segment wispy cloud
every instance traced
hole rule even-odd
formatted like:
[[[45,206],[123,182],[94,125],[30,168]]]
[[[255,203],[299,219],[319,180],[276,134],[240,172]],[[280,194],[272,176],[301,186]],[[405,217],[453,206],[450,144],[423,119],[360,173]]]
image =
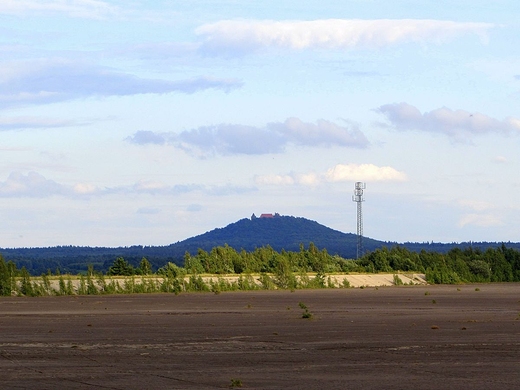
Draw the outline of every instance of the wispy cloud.
[[[459,227],[462,228],[466,226],[471,225],[479,227],[486,227],[499,226],[504,224],[497,215],[493,214],[480,214],[472,213],[470,214],[466,214],[462,216],[459,220]]]
[[[138,145],[153,144],[171,144],[184,150],[192,151],[202,156],[213,154],[229,155],[234,154],[257,154],[280,153],[289,145],[320,147],[329,147],[334,146],[364,148],[368,146],[368,141],[363,133],[354,124],[349,127],[342,126],[326,120],[319,120],[315,123],[306,123],[297,118],[290,118],[283,122],[276,122],[270,123],[263,128],[233,124],[222,124],[214,126],[202,127],[177,133],[170,132],[162,133],[157,133],[150,131],[138,131],[126,140]]]
[[[55,128],[71,126],[76,126],[84,124],[77,121],[69,120],[64,120],[52,118],[40,117],[0,117],[0,131],[27,129]]]
[[[136,212],[137,214],[141,214],[150,215],[159,214],[161,210],[159,208],[149,207],[141,207],[143,208],[139,208]]]
[[[43,13],[53,14],[54,13],[61,13],[70,17],[81,18],[87,18],[100,19],[119,14],[120,11],[118,7],[114,6],[107,2],[96,0],[2,0],[0,3],[0,14],[4,14],[17,15],[21,16],[33,13],[37,13],[41,15]]]
[[[372,164],[338,164],[323,173],[294,173],[271,175],[259,175],[254,178],[257,185],[276,185],[289,186],[293,185],[316,186],[320,184],[331,182],[360,181],[403,181],[407,180],[406,174],[391,167],[387,166],[380,167]]]
[[[499,155],[494,157],[493,162],[501,164],[504,164],[508,162],[508,159],[504,156]]]
[[[42,198],[54,195],[65,195],[68,191],[65,187],[52,180],[47,179],[41,175],[35,172],[29,172],[26,176],[19,172],[12,172],[5,182],[0,182],[0,197],[31,197]]]
[[[235,79],[219,79],[208,77],[201,77],[184,80],[147,79],[101,66],[58,60],[50,60],[48,61],[22,62],[6,64],[0,67],[0,107],[31,104],[42,104],[96,96],[121,96],[152,93],[157,94],[176,92],[191,94],[200,91],[210,89],[222,90],[226,92],[242,86],[242,82]]]
[[[404,102],[399,103],[384,105],[375,110],[386,116],[391,125],[400,130],[417,130],[444,134],[452,138],[457,141],[467,141],[468,136],[489,133],[496,133],[504,135],[516,134],[520,134],[520,119],[509,117],[503,120],[499,120],[477,112],[474,113],[463,110],[452,110],[445,107],[433,110],[429,112],[421,113],[418,108]]]
[[[494,25],[486,23],[463,23],[450,21],[434,20],[403,19],[399,20],[383,19],[370,20],[348,19],[327,19],[325,20],[302,21],[244,20],[223,20],[215,23],[203,25],[197,29],[196,33],[204,39],[203,47],[205,51],[217,53],[222,52],[244,53],[263,48],[276,48],[296,50],[309,49],[368,49],[379,48],[404,43],[432,43],[439,44],[458,36],[472,34],[479,36],[483,41],[487,41],[487,32]]]
[[[228,185],[212,185],[186,184],[170,185],[161,182],[146,180],[142,180],[133,184],[110,187],[99,187],[89,183],[77,183],[73,185],[65,185],[44,177],[44,176],[36,172],[28,172],[26,175],[21,172],[12,172],[5,181],[0,181],[0,198],[46,198],[54,196],[61,196],[69,198],[82,198],[96,196],[104,196],[114,194],[172,196],[195,192],[199,192],[211,196],[223,196],[235,194],[241,194],[258,190],[254,187]]]

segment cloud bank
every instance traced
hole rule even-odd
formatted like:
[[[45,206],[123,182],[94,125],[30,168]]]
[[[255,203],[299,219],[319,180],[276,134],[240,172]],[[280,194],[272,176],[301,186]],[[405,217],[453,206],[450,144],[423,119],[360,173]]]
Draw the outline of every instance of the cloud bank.
[[[12,172],[5,181],[0,181],[0,198],[46,198],[54,196],[61,196],[71,198],[81,198],[93,196],[103,196],[115,194],[150,195],[174,196],[194,192],[200,192],[207,195],[216,196],[222,196],[236,194],[241,194],[257,190],[253,187],[247,187],[235,186],[227,184],[222,186],[190,184],[168,185],[164,183],[147,180],[142,180],[130,185],[123,186],[105,187],[101,188],[88,183],[78,183],[72,186],[60,184],[53,180],[45,178],[44,176],[36,172],[29,172],[26,174],[19,172]]]
[[[0,14],[7,14],[20,16],[35,12],[40,13],[62,13],[70,17],[100,19],[119,14],[119,9],[105,1],[93,0],[2,0],[0,3]]]
[[[160,145],[165,144],[171,144],[178,148],[203,156],[219,154],[220,155],[244,154],[249,155],[275,153],[280,153],[289,145],[320,147],[330,147],[334,146],[364,148],[368,146],[368,141],[363,133],[355,126],[345,127],[326,120],[319,120],[315,123],[306,123],[297,118],[288,118],[285,122],[272,122],[263,128],[233,124],[222,124],[214,126],[202,127],[177,133],[170,132],[164,133],[157,133],[150,131],[139,131],[127,138],[128,142],[141,145],[150,144]]]
[[[0,197],[31,197],[42,198],[54,195],[65,195],[68,191],[65,187],[52,180],[47,179],[41,175],[35,172],[29,172],[26,176],[19,172],[13,172],[8,177],[6,181],[0,183]]]
[[[256,184],[261,185],[293,185],[316,186],[323,183],[330,183],[352,181],[368,181],[372,182],[379,181],[403,181],[407,180],[406,174],[388,166],[381,167],[371,164],[338,164],[323,173],[308,173],[304,174],[296,173],[292,173],[281,175],[260,175],[255,177]]]
[[[396,20],[388,19],[365,20],[353,19],[328,19],[324,20],[302,21],[246,20],[224,20],[214,23],[204,25],[196,29],[196,34],[203,38],[205,50],[211,52],[248,52],[263,48],[275,48],[296,50],[309,49],[368,49],[379,48],[404,43],[432,43],[439,44],[458,36],[472,34],[479,36],[483,41],[487,41],[487,32],[494,25],[486,23],[462,23],[454,21],[405,19]]]
[[[44,61],[42,62],[27,62],[11,63],[0,67],[0,107],[30,104],[42,104],[96,96],[122,96],[153,93],[160,94],[175,92],[191,94],[200,91],[210,89],[222,90],[226,92],[242,86],[242,82],[235,79],[220,79],[205,77],[176,81],[156,79],[146,79],[100,66],[64,61]]]
[[[444,107],[427,112],[421,113],[418,108],[404,102],[399,103],[384,105],[375,110],[386,116],[391,125],[400,130],[417,130],[444,134],[458,141],[463,141],[467,140],[468,136],[490,133],[494,133],[503,135],[520,134],[520,119],[509,117],[503,120],[499,120],[479,113],[473,113],[463,110],[454,110]]]

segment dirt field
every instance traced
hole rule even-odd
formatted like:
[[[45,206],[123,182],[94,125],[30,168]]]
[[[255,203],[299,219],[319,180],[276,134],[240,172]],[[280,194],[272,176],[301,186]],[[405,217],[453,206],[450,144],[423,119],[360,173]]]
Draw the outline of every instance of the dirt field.
[[[0,389],[196,389],[230,388],[231,383],[252,389],[520,389],[520,284],[493,284],[489,285],[384,287],[377,288],[285,291],[264,291],[168,295],[131,295],[27,298],[0,298]],[[301,301],[314,316],[310,319],[303,319]]]

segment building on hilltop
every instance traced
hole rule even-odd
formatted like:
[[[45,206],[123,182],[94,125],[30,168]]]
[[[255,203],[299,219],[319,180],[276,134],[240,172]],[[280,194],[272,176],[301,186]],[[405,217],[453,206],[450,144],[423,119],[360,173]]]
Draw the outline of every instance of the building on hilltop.
[[[259,218],[275,218],[280,217],[280,214],[278,213],[273,213],[275,214],[269,213],[262,213]],[[251,217],[251,220],[257,219],[256,215],[253,213]]]

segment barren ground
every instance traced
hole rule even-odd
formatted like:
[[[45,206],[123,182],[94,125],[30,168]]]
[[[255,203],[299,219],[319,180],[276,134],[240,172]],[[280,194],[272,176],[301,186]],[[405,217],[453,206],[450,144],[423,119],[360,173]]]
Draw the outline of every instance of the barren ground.
[[[464,389],[520,389],[520,284],[485,284],[481,285],[381,287],[377,288],[283,291],[262,291],[169,295],[165,294],[23,298],[15,297],[0,298],[0,389],[199,389],[230,388],[232,378],[249,389]],[[303,319],[299,302],[303,302],[314,316],[310,319]]]

